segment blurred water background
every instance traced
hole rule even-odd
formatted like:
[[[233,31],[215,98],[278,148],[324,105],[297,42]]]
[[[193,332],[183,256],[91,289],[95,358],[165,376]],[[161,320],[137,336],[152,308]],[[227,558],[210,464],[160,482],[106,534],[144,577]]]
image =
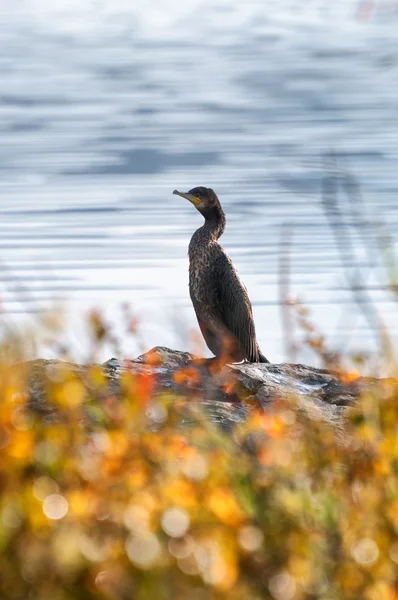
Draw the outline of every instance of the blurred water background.
[[[85,0],[0,0],[0,219],[0,283],[4,318],[20,322],[60,299],[67,300],[77,346],[82,342],[78,322],[88,307],[99,307],[118,324],[121,303],[127,301],[140,318],[143,346],[168,345],[187,350],[189,331],[197,328],[188,293],[187,243],[202,219],[190,205],[172,194],[172,190],[204,185],[216,189],[227,215],[227,229],[222,241],[247,285],[253,303],[260,345],[272,362],[285,358],[279,301],[281,238],[289,243],[289,292],[301,298],[333,345],[344,350],[375,349],[374,336],[354,300],[333,229],[321,203],[325,155],[335,151],[341,169],[356,176],[363,198],[352,213],[349,195],[338,193],[356,261],[370,295],[393,336],[397,329],[397,307],[379,265],[371,261],[376,252],[373,225],[357,229],[355,222],[380,223],[397,239],[398,153],[398,1],[278,1],[176,0],[161,1]],[[126,341],[125,352],[135,354],[134,341]]]

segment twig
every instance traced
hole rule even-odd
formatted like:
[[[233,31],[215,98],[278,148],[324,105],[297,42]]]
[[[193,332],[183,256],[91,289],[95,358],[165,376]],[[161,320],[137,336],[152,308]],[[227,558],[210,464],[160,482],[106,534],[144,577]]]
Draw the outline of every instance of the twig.
[[[296,358],[296,347],[294,339],[294,320],[291,313],[289,298],[290,285],[291,263],[290,259],[291,255],[292,229],[291,224],[286,223],[281,226],[281,232],[279,258],[279,304],[281,311],[281,316],[283,331],[283,338],[285,341],[285,351],[286,355],[291,362],[295,362]]]
[[[385,333],[385,328],[373,302],[366,290],[360,270],[356,264],[355,253],[353,249],[350,237],[347,232],[342,213],[339,207],[337,199],[337,193],[338,175],[336,165],[336,157],[332,152],[325,160],[325,173],[322,184],[322,204],[326,215],[329,220],[335,237],[341,260],[344,269],[344,273],[357,305],[367,321],[370,329],[374,335],[378,344],[387,351],[387,346]],[[391,352],[390,346],[387,353]]]

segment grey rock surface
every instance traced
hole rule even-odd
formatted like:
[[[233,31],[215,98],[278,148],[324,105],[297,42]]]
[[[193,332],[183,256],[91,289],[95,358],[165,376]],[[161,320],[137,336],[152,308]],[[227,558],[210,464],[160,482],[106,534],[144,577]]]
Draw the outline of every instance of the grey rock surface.
[[[134,374],[151,374],[155,383],[155,391],[168,391],[191,398],[205,409],[211,420],[227,428],[245,420],[248,411],[255,407],[268,411],[278,399],[293,398],[299,411],[303,411],[312,419],[321,420],[334,424],[339,427],[343,426],[346,409],[355,403],[362,391],[369,390],[381,381],[362,377],[349,384],[342,382],[337,375],[324,370],[299,364],[254,364],[246,363],[229,365],[215,375],[211,375],[206,362],[200,362],[188,353],[161,347],[157,347],[132,360],[120,360],[113,358],[100,365],[106,380],[106,386],[101,392],[93,391],[88,374],[92,365],[83,366],[54,360],[35,360],[27,364],[30,407],[46,418],[52,419],[54,410],[47,402],[46,393],[49,379],[56,377],[57,371],[64,366],[73,371],[83,382],[89,393],[95,393],[98,402],[110,394],[117,397],[121,390],[122,376],[128,372]]]

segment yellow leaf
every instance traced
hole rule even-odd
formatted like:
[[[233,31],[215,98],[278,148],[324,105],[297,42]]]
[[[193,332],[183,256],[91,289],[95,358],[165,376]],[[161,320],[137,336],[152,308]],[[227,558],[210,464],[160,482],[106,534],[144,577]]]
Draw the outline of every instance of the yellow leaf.
[[[245,514],[238,504],[234,496],[227,490],[219,488],[212,491],[208,500],[208,505],[211,511],[224,523],[231,526],[236,526],[244,520]]]

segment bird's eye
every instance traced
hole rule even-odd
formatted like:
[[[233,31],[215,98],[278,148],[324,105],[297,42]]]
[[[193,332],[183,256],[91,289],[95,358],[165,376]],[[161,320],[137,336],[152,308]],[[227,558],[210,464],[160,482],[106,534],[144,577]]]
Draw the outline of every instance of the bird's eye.
[[[196,193],[196,198],[200,199],[201,197],[200,193]]]

